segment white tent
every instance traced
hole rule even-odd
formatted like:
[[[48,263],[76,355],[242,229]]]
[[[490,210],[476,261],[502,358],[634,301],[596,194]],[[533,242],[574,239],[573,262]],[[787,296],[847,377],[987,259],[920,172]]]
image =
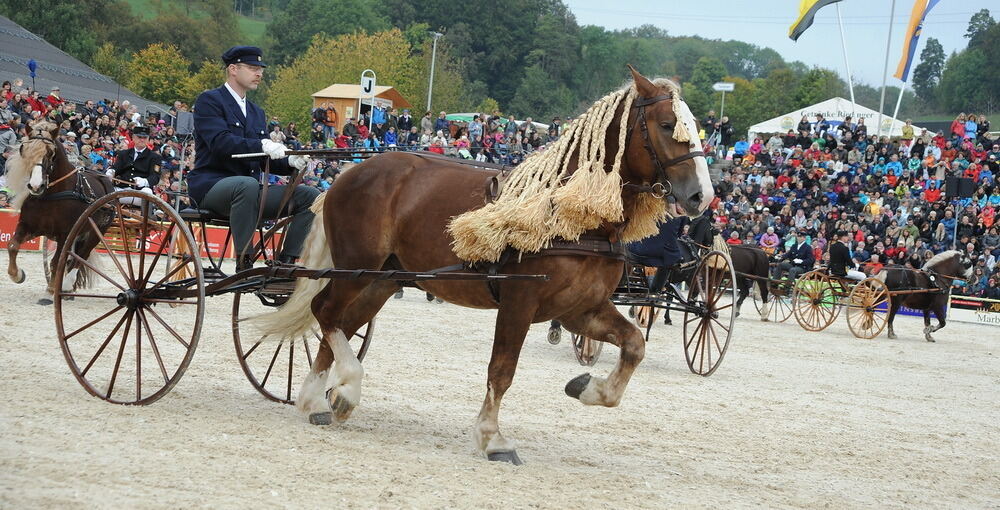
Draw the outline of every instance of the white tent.
[[[829,123],[833,127],[841,124],[846,116],[852,115],[852,122],[856,124],[859,119],[864,119],[869,135],[875,134],[875,125],[878,121],[878,112],[858,104],[853,105],[849,100],[839,97],[835,97],[822,102],[799,109],[754,125],[749,128],[748,140],[752,140],[757,134],[774,133],[785,133],[789,130],[795,130],[803,115],[812,123],[816,123],[816,115],[822,115]],[[889,114],[883,114],[882,119],[882,128],[878,134],[881,136],[886,135],[893,137],[901,136],[904,123],[902,120],[892,120]],[[914,126],[914,134],[919,136],[922,128]]]

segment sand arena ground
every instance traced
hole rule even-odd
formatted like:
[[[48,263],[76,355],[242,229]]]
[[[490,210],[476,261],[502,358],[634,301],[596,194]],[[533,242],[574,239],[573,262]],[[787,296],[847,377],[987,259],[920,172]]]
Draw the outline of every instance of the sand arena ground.
[[[919,320],[904,318],[897,322],[898,340],[859,341],[850,335],[843,317],[823,333],[806,333],[794,323],[762,324],[751,306],[745,308],[725,361],[711,378],[689,374],[681,351],[680,326],[658,326],[620,408],[588,408],[562,394],[565,382],[586,370],[605,376],[613,364],[618,350],[610,346],[592,370],[578,366],[567,343],[548,345],[543,324],[531,328],[515,381],[504,402],[500,427],[517,445],[525,466],[489,463],[473,454],[469,432],[482,400],[495,312],[426,303],[422,294],[409,290],[403,300],[391,300],[379,316],[374,342],[366,359],[362,403],[346,424],[323,427],[309,426],[293,407],[265,401],[246,381],[236,362],[229,324],[231,297],[211,298],[199,347],[185,376],[170,394],[148,408],[113,406],[87,395],[68,370],[56,340],[51,308],[34,304],[44,287],[38,254],[22,254],[30,279],[21,286],[0,282],[0,362],[4,383],[0,408],[0,508],[113,507],[313,508],[323,506],[354,508],[634,508],[747,506],[810,507],[1000,507],[1000,362],[1000,340],[995,329],[955,322],[937,334],[938,344],[923,342]]]

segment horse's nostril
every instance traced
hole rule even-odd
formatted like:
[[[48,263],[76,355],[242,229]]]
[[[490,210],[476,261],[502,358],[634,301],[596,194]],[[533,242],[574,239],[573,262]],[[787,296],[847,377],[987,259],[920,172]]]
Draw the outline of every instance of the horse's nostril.
[[[694,194],[689,198],[690,202],[694,204],[700,204],[704,196],[702,192],[698,192]]]

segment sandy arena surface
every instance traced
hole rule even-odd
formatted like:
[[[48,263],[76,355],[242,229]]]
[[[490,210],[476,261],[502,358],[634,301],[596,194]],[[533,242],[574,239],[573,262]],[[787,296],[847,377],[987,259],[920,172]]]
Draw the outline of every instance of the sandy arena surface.
[[[379,316],[373,346],[366,359],[362,403],[345,425],[311,426],[292,407],[264,400],[247,382],[236,361],[230,329],[231,296],[210,299],[200,343],[189,370],[169,395],[147,407],[114,406],[88,395],[70,373],[56,340],[52,309],[34,304],[44,287],[38,254],[22,254],[29,281],[20,286],[0,281],[0,362],[5,386],[0,398],[0,508],[185,507],[240,508],[484,508],[851,507],[1000,508],[1000,335],[987,327],[956,323],[937,333],[938,343],[923,342],[920,320],[901,318],[896,325],[900,340],[861,341],[850,336],[844,316],[824,332],[807,334],[796,323],[762,324],[748,301],[723,366],[710,378],[691,375],[684,362],[679,326],[656,325],[644,360],[618,409],[586,407],[562,393],[566,382],[584,371],[607,375],[618,352],[610,346],[592,370],[577,365],[566,337],[558,347],[545,342],[546,325],[533,326],[501,415],[501,429],[516,442],[525,466],[490,463],[473,454],[470,432],[483,397],[495,313],[426,302],[423,294],[409,289],[403,300],[390,300]]]

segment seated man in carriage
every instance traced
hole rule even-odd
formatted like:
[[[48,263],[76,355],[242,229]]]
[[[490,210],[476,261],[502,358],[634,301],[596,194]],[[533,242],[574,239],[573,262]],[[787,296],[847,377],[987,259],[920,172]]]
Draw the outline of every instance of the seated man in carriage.
[[[815,263],[815,258],[812,247],[807,241],[807,232],[803,229],[799,229],[796,233],[796,242],[788,250],[784,255],[784,259],[777,267],[777,272],[775,276],[779,280],[786,272],[789,280],[794,280],[801,274],[812,270]]]
[[[113,166],[108,170],[107,174],[117,180],[114,185],[118,190],[132,188],[152,195],[151,187],[158,185],[161,177],[160,173],[162,162],[160,154],[149,148],[149,133],[147,128],[143,126],[136,126],[130,133],[133,148],[120,152]],[[119,201],[129,204],[139,203],[137,198],[125,197]],[[126,182],[134,183],[131,187]]]
[[[284,249],[277,259],[282,263],[295,263],[314,216],[309,207],[320,192],[314,186],[297,185],[283,210],[279,211],[287,185],[269,186],[261,216],[262,187],[260,180],[262,165],[260,158],[232,159],[233,154],[262,152],[271,158],[270,171],[281,176],[291,174],[293,167],[301,171],[307,167],[308,159],[304,156],[285,157],[286,146],[268,139],[265,112],[246,98],[247,91],[256,89],[260,83],[264,66],[261,49],[255,47],[239,46],[228,50],[222,55],[228,80],[220,87],[203,92],[196,100],[194,117],[196,158],[194,168],[188,175],[190,197],[202,208],[229,219],[237,256],[237,271],[252,267],[254,255],[251,241],[258,218],[273,219],[285,215],[293,217],[284,239]]]
[[[660,224],[659,232],[655,235],[633,243],[629,244],[627,248],[630,260],[645,267],[656,268],[655,275],[649,279],[649,293],[659,293],[675,271],[681,269],[682,264],[695,260],[688,245],[678,241],[684,226],[690,221],[686,216],[681,216],[670,219]]]
[[[837,233],[837,241],[830,246],[829,253],[829,266],[830,274],[842,278],[846,278],[858,281],[866,279],[865,273],[857,270],[848,245],[850,241],[850,233],[842,230]]]

